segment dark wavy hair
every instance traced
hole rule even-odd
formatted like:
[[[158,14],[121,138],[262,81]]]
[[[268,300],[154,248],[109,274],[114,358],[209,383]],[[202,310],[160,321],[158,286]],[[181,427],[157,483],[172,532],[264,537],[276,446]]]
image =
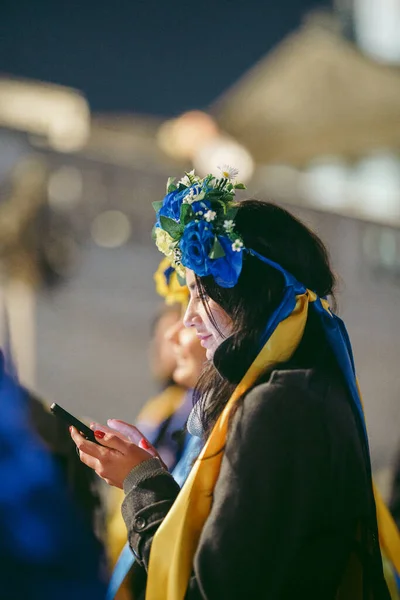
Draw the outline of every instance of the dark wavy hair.
[[[243,261],[243,267],[237,285],[230,289],[219,287],[211,276],[196,278],[199,295],[214,326],[218,328],[209,310],[208,299],[213,299],[231,317],[233,324],[233,333],[216,351],[213,362],[207,364],[197,384],[194,395],[199,411],[204,433],[208,435],[227,402],[235,387],[260,349],[260,339],[270,316],[281,302],[284,289],[284,282],[282,274],[256,257],[246,254]],[[235,221],[235,229],[242,237],[245,246],[278,263],[308,288],[316,292],[320,297],[331,296],[334,302],[335,277],[330,266],[327,250],[318,236],[299,220],[285,209],[272,203],[255,200],[240,201]],[[320,334],[312,320],[310,312],[303,340]],[[311,344],[302,343],[301,351],[307,355]],[[312,364],[313,359],[310,355],[307,362]],[[228,377],[222,376],[220,372],[228,373]]]

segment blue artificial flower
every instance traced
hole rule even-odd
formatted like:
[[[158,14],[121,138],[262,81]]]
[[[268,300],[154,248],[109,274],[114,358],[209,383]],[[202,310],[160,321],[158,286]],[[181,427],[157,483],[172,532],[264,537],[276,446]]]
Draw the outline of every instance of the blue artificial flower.
[[[196,201],[192,202],[191,206],[193,211],[195,214],[200,213],[199,216],[203,216],[205,212],[211,208],[211,204],[209,201],[205,200],[199,200],[201,201]]]
[[[215,235],[212,225],[203,220],[191,222],[186,226],[180,242],[180,249],[182,253],[181,261],[184,266],[192,270],[200,277],[205,276],[210,274],[210,263],[214,261],[208,258],[214,243]]]
[[[212,274],[216,283],[221,287],[226,288],[230,288],[235,286],[242,270],[243,254],[242,250],[234,250],[233,247],[232,240],[226,236],[218,236],[218,240],[225,252],[225,256],[210,261],[210,274]]]
[[[230,288],[236,285],[242,269],[244,244],[239,234],[234,230],[234,218],[237,208],[233,201],[236,189],[245,189],[242,183],[231,183],[237,174],[236,170],[224,167],[223,178],[218,180],[210,174],[202,180],[191,171],[178,183],[178,187],[166,195],[161,203],[152,203],[156,207],[162,206],[157,213],[155,236],[156,246],[168,257],[173,256],[175,267],[181,269],[186,266],[202,277],[211,275],[220,287]],[[167,189],[172,189],[170,177]],[[165,220],[161,226],[161,217],[169,217]]]
[[[218,239],[225,253],[223,257],[212,259],[209,256],[215,240],[215,233],[212,225],[203,220],[198,221],[193,221],[186,226],[180,244],[182,255],[181,261],[184,266],[192,270],[200,277],[212,275],[216,283],[220,286],[226,288],[230,288],[236,285],[242,269],[243,255],[243,250],[233,250],[232,240],[226,236],[218,236]]]
[[[203,191],[200,185],[196,183],[189,187],[182,190],[177,189],[171,192],[164,197],[162,206],[158,212],[156,225],[160,227],[160,216],[168,217],[178,222],[180,221],[180,214],[182,203],[187,196],[192,196],[192,200]],[[196,202],[195,200],[191,202],[194,211],[202,210],[200,205],[203,201]],[[205,202],[205,203],[209,209],[209,202]]]
[[[179,191],[178,189],[171,192],[165,196],[163,200],[163,204],[157,214],[157,221],[156,225],[160,226],[160,216],[164,216],[173,219],[179,223],[181,206],[185,197],[189,192],[190,188]]]

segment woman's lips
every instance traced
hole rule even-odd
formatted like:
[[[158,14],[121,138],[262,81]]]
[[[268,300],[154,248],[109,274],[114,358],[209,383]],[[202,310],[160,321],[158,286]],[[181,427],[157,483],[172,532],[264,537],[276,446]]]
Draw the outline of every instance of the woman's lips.
[[[212,336],[210,335],[205,335],[197,334],[197,336],[200,341],[201,346],[206,347],[207,343],[207,341],[211,339]]]

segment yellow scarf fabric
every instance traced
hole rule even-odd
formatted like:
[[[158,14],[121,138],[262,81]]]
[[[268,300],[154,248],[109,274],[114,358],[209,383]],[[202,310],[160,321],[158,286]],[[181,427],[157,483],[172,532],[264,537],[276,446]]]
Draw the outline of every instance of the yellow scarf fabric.
[[[147,427],[158,427],[164,421],[173,415],[176,410],[181,406],[185,398],[185,390],[177,385],[171,385],[146,403],[139,414],[136,423],[140,430],[141,424],[145,423]],[[108,502],[109,506],[107,518],[107,548],[110,567],[114,567],[126,542],[126,527],[121,512],[121,507],[124,496],[123,491],[117,488],[111,488]],[[115,600],[128,600],[132,598],[129,582],[124,582],[118,591]]]
[[[307,319],[309,302],[317,300],[315,294],[308,289],[305,293],[297,295],[295,307],[291,314],[279,323],[235,390],[221,414],[191,472],[170,511],[156,533],[151,548],[146,595],[146,600],[183,600],[193,568],[193,561],[201,532],[211,510],[213,491],[218,478],[228,431],[229,415],[235,403],[257,380],[260,375],[275,364],[284,362],[290,359],[302,339]],[[377,490],[374,488],[378,519],[380,542],[387,556],[400,574],[400,538],[398,530]],[[328,303],[322,300],[323,308],[329,312]]]

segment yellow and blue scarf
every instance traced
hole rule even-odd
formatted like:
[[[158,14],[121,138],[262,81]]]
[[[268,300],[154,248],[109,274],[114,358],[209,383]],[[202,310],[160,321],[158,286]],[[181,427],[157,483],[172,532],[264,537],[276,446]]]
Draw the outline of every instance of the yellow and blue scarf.
[[[282,273],[285,280],[285,289],[282,301],[269,320],[262,341],[262,348],[239,384],[222,412],[190,474],[170,511],[155,535],[151,548],[146,595],[146,600],[183,600],[193,568],[193,560],[201,532],[211,510],[213,491],[218,478],[227,436],[230,413],[235,403],[259,378],[261,374],[274,366],[290,359],[302,339],[306,324],[309,308],[315,310],[320,318],[328,342],[347,383],[351,398],[360,416],[368,450],[368,442],[361,396],[356,377],[353,357],[349,338],[343,322],[331,312],[327,301],[321,298],[301,284],[278,264],[249,249],[249,252]],[[374,492],[381,549],[392,565],[398,577],[400,573],[400,536],[395,524],[377,489],[374,486]]]

